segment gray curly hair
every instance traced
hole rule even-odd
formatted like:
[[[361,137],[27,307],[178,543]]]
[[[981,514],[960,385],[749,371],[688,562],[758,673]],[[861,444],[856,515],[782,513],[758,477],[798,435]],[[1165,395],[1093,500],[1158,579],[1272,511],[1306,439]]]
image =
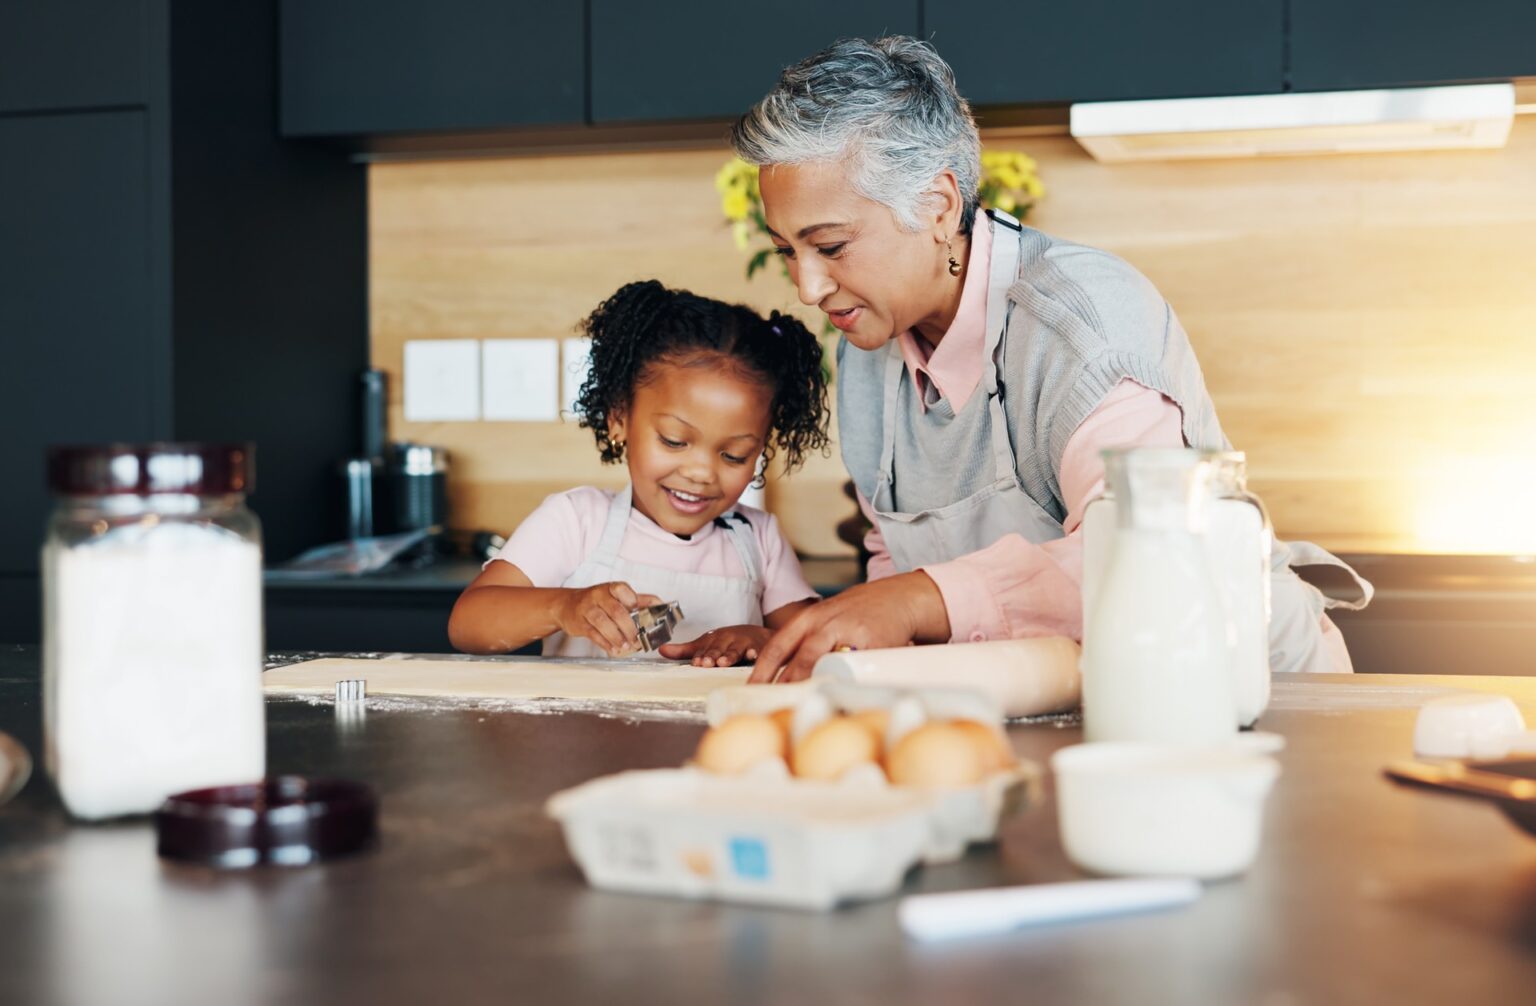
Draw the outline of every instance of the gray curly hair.
[[[980,169],[980,139],[968,104],[956,89],[953,71],[929,44],[907,36],[891,36],[876,40],[844,39],[784,70],[772,90],[732,126],[730,141],[738,157],[754,165],[795,164],[849,159],[851,183],[859,194],[890,207],[900,227],[910,232],[920,229],[919,211],[930,200],[933,179],[946,169],[955,173],[963,206],[960,233],[969,234],[975,217]]]

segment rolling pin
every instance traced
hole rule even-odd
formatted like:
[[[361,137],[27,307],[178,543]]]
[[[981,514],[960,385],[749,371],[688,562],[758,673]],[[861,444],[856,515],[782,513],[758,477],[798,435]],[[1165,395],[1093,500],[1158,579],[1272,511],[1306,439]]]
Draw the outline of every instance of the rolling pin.
[[[1013,717],[1070,711],[1080,705],[1081,681],[1079,669],[1080,645],[1067,637],[1043,637],[1026,639],[866,650],[841,650],[823,655],[814,666],[813,676],[838,678],[866,685],[905,688],[964,688],[984,693],[1000,704],[1006,716]]]

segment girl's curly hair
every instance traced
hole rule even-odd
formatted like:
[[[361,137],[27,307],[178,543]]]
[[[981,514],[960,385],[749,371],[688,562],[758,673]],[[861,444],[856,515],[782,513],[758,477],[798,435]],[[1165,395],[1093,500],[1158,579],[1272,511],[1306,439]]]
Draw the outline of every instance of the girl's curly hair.
[[[766,320],[746,306],[727,304],[650,280],[626,285],[604,301],[580,326],[590,338],[590,370],[574,402],[581,426],[592,429],[604,464],[620,462],[625,444],[612,441],[608,417],[628,411],[636,388],[651,378],[650,368],[661,362],[693,363],[696,357],[718,355],[772,390],[769,437],[763,451],[764,466],[781,449],[789,471],[801,465],[810,450],[826,454],[828,414],[821,348],[817,340],[798,320],[775,311]]]

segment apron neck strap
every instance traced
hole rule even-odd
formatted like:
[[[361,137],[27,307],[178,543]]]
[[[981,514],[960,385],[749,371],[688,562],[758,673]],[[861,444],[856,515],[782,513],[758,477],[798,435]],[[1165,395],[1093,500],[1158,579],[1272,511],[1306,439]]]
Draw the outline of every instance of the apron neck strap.
[[[739,512],[734,510],[728,512],[718,521],[723,527],[736,551],[746,577],[749,581],[758,582],[764,578],[758,559],[759,551],[754,531],[746,517]]]
[[[617,557],[627,526],[632,506],[632,486],[628,484],[612,499],[602,535],[596,548],[589,558],[596,559],[609,559]]]

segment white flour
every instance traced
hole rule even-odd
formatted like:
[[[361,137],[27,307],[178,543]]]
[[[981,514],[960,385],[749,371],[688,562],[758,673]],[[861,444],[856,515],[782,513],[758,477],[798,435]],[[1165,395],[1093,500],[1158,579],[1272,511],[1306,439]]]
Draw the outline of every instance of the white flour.
[[[262,695],[261,562],[259,546],[214,526],[170,522],[129,525],[68,549],[54,544],[44,550],[45,602],[45,718],[48,765],[67,807],[76,818],[95,819],[152,811],[171,793],[207,786],[255,781],[264,775],[265,740]]]

